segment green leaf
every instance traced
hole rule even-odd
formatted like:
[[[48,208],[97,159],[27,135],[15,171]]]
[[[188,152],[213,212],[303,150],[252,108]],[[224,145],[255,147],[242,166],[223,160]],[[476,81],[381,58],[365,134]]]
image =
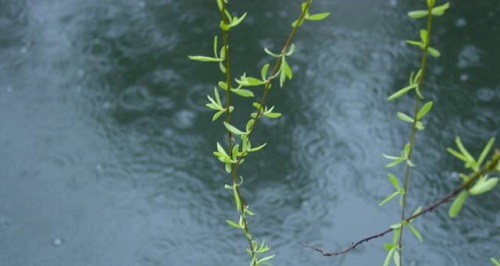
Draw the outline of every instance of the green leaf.
[[[248,132],[244,132],[240,130],[228,123],[224,121],[224,126],[225,126],[227,130],[236,135],[244,135],[248,134]]]
[[[427,10],[414,10],[416,11],[412,11],[408,12],[408,16],[411,18],[416,19],[422,18],[427,16],[428,12]]]
[[[415,124],[416,129],[420,130],[424,130],[425,128],[424,124],[420,121],[417,121]]]
[[[231,19],[232,20],[229,26],[232,28],[232,27],[236,27],[238,25],[246,18],[247,14],[246,11],[242,16],[238,18],[237,16],[236,18],[236,16]]]
[[[265,80],[263,81],[267,80],[267,75],[269,68],[270,64],[268,63],[264,65],[261,70],[261,76],[262,80]]]
[[[427,2],[428,8],[432,8],[435,4],[435,0],[427,0]]]
[[[496,266],[500,266],[500,259],[490,258],[490,261]]]
[[[234,93],[242,97],[248,97],[246,98],[253,97],[254,97],[254,93],[252,91],[244,89],[232,89],[234,90],[230,90]]]
[[[285,55],[288,56],[290,56],[295,52],[296,46],[292,43],[289,48]]]
[[[495,138],[491,138],[483,149],[479,158],[477,161],[478,166],[480,167],[483,163],[487,155],[491,149],[495,141]]]
[[[231,164],[230,163],[226,163],[225,166],[225,170],[227,173],[231,173]]]
[[[411,85],[401,89],[388,97],[388,100],[393,100],[398,98],[404,95],[410,91],[418,86],[417,84],[413,84]]]
[[[414,122],[414,119],[407,115],[401,112],[397,112],[397,117],[401,120],[405,122],[412,123]]]
[[[238,211],[241,211],[241,199],[237,189],[237,186],[235,185],[233,185],[233,195],[235,204]]]
[[[276,256],[274,255],[269,255],[271,256],[267,256],[258,260],[257,259],[257,264],[259,264],[270,260]]]
[[[388,251],[387,255],[384,261],[383,266],[389,266],[390,262],[393,257],[396,250],[397,246],[394,247]]]
[[[454,156],[459,159],[465,162],[467,162],[468,158],[466,157],[462,154],[461,153],[450,148],[447,148],[447,151]]]
[[[498,178],[487,178],[487,176],[483,176],[485,177],[480,177],[478,181],[476,182],[472,188],[470,188],[468,192],[472,195],[477,195],[482,194],[491,190],[496,186],[498,182]]]
[[[396,190],[400,190],[401,187],[400,186],[398,179],[392,174],[388,174],[388,177],[391,183]]]
[[[379,206],[381,206],[385,204],[395,197],[396,196],[400,194],[400,191],[397,191],[388,196],[383,200],[379,203]]]
[[[385,158],[393,160],[393,161],[385,165],[386,168],[390,168],[395,166],[405,161],[405,159],[400,157],[389,156],[384,154],[383,155]]]
[[[420,49],[424,49],[425,45],[424,43],[416,41],[408,40],[407,39],[406,43],[412,45],[419,47]]]
[[[242,76],[239,80],[237,78],[236,81],[237,83],[243,86],[257,86],[267,83],[263,80],[257,79],[258,78]]]
[[[230,220],[226,220],[226,221],[230,226],[238,229],[242,229],[239,224],[235,222]]]
[[[419,120],[423,118],[432,108],[433,107],[433,103],[434,102],[430,101],[426,103],[420,108],[420,109],[417,114],[417,120]]]
[[[440,56],[440,52],[436,49],[432,47],[428,47],[427,50],[428,53],[432,56],[436,58]]]
[[[224,59],[221,58],[219,58],[204,56],[188,56],[191,60],[203,62],[220,62]]]
[[[273,57],[277,58],[281,57],[281,54],[276,54],[272,52],[268,49],[265,47],[264,49],[267,54]]]
[[[217,120],[220,116],[226,112],[225,110],[221,110],[217,112],[213,115],[212,120],[213,121]]]
[[[402,224],[401,223],[397,223],[392,225],[389,227],[393,229],[398,229],[402,227]]]
[[[468,195],[467,191],[462,191],[453,202],[449,210],[449,216],[452,218],[456,217],[460,211],[464,203],[468,196]]]
[[[414,235],[420,242],[423,242],[423,239],[421,234],[413,225],[409,224],[408,223],[408,227],[410,230]]]
[[[400,266],[400,257],[399,250],[395,250],[393,257],[393,261],[395,265],[396,266]]]
[[[383,245],[384,249],[388,251],[392,249],[398,245],[396,244],[391,243],[387,243]]]
[[[322,20],[329,16],[331,14],[327,12],[324,13],[320,13],[306,16],[305,18],[306,20],[317,21]]]
[[[281,117],[282,114],[281,113],[271,112],[264,112],[263,115],[270,118],[277,118]]]
[[[460,138],[458,137],[457,136],[455,141],[457,145],[457,146],[462,154],[467,158],[467,162],[475,162],[475,160],[473,156],[466,150],[462,143]]]
[[[245,127],[247,132],[250,132],[250,128],[251,130],[252,128],[255,123],[255,119],[252,119],[248,120],[248,121],[246,125],[246,127]]]
[[[421,42],[425,45],[427,42],[428,38],[428,34],[427,30],[422,29],[421,31],[420,29],[420,34]]]
[[[268,144],[266,143],[263,144],[256,147],[251,148],[247,151],[251,152],[255,152],[260,150],[266,146]]]
[[[450,3],[448,2],[444,4],[433,8],[432,9],[431,11],[432,15],[436,16],[440,16],[444,15],[445,11],[450,7]]]

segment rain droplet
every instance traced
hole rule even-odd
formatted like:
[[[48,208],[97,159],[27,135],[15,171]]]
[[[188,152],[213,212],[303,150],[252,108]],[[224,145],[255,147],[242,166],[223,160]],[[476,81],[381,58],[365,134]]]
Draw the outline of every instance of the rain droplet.
[[[467,22],[466,19],[462,18],[458,18],[455,22],[455,26],[460,28],[466,26]]]
[[[64,241],[62,238],[57,238],[53,239],[52,243],[54,247],[58,247],[62,245]]]

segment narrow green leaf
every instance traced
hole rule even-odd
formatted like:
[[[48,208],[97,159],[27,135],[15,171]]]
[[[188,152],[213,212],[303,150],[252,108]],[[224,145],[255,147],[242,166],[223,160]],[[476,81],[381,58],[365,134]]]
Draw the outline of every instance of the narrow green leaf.
[[[395,265],[396,266],[400,266],[400,257],[399,250],[396,249],[393,256],[393,261]]]
[[[400,191],[397,191],[388,196],[383,200],[379,203],[379,206],[382,206],[388,202],[396,196],[400,194]]]
[[[419,121],[418,120],[415,124],[416,129],[419,130],[424,130],[425,128],[424,124],[422,123],[424,122]]]
[[[500,259],[490,258],[490,260],[494,265],[495,266],[500,266]]]
[[[237,186],[235,185],[233,185],[233,195],[235,204],[238,211],[241,211],[241,199],[237,189]]]
[[[276,54],[272,52],[267,48],[265,47],[264,49],[266,53],[273,57],[279,58],[280,56],[281,58],[281,54]]]
[[[203,62],[220,62],[224,59],[220,58],[217,58],[205,56],[188,56],[191,60]]]
[[[285,55],[288,56],[290,56],[295,52],[296,46],[292,43],[289,48]]]
[[[467,162],[474,162],[475,160],[473,156],[468,152],[462,143],[460,138],[458,137],[457,136],[455,141],[457,145],[457,146],[462,154],[467,158]]]
[[[423,242],[423,239],[421,234],[413,225],[409,224],[408,223],[408,227],[410,230],[414,235],[420,242]]]
[[[487,178],[486,176],[483,178],[479,178],[479,180],[475,183],[473,187],[469,189],[469,193],[472,195],[477,195],[482,194],[491,190],[496,186],[498,182],[498,178]]]
[[[480,167],[483,163],[487,155],[491,149],[495,141],[495,138],[491,138],[483,149],[480,155],[478,160],[477,161],[478,166]]]
[[[404,95],[410,91],[411,90],[417,87],[417,84],[413,84],[411,85],[401,89],[388,97],[388,100],[393,100],[398,98]]]
[[[224,90],[227,91],[228,87],[226,83],[222,81],[219,81],[218,83],[218,87],[219,87]]]
[[[435,0],[427,0],[428,9],[429,8],[433,8],[435,4]]]
[[[397,112],[397,117],[401,120],[405,122],[412,123],[414,122],[414,119],[407,115],[401,112]]]
[[[391,243],[387,243],[383,245],[384,249],[388,251],[392,249],[397,245],[392,243]]]
[[[239,80],[237,78],[236,81],[237,83],[243,86],[257,86],[267,83],[263,80],[257,79],[258,78],[242,76]]]
[[[396,249],[396,247],[393,247],[393,248],[389,250],[383,264],[383,266],[389,266],[390,262],[393,257],[394,253]]]
[[[251,148],[247,151],[251,152],[255,152],[260,150],[266,146],[268,144],[266,143],[263,144],[256,147]]]
[[[240,130],[228,123],[224,121],[224,126],[225,126],[227,130],[236,135],[244,135],[248,134],[248,132],[244,132]]]
[[[464,203],[468,196],[468,195],[467,191],[462,191],[453,202],[449,210],[449,216],[452,218],[456,217],[460,211],[463,206]]]
[[[467,162],[468,159],[462,154],[461,153],[450,148],[447,148],[447,151],[454,156],[459,159],[465,162]]]
[[[239,224],[235,222],[230,220],[226,220],[226,221],[230,226],[238,229],[242,229]]]
[[[255,123],[255,119],[252,119],[248,120],[248,121],[246,125],[246,131],[249,132],[250,132],[250,131]]]
[[[261,70],[261,76],[262,80],[265,80],[263,81],[267,80],[267,75],[269,68],[270,64],[268,63],[264,65]]]
[[[400,190],[401,187],[400,186],[398,179],[392,174],[388,174],[388,177],[391,183],[396,190]]]
[[[426,103],[420,108],[420,109],[417,114],[417,120],[419,120],[423,118],[432,108],[433,107],[433,103],[434,102],[430,101]]]
[[[257,263],[258,264],[268,261],[275,257],[275,255],[269,255],[271,256],[267,256],[258,260]]]
[[[271,112],[264,112],[263,115],[270,118],[277,118],[281,117],[282,114],[281,113]]]
[[[327,12],[324,13],[320,13],[306,16],[305,18],[306,20],[317,21],[322,20],[329,16],[331,14]]]
[[[249,97],[254,97],[254,93],[252,91],[244,89],[234,89],[230,91],[242,97],[251,98]]]
[[[440,57],[440,52],[436,49],[432,47],[429,47],[428,46],[427,51],[431,56],[436,57],[434,58]]]
[[[213,121],[217,120],[221,115],[225,113],[225,110],[221,110],[217,112],[213,115],[212,120]]]
[[[416,19],[422,18],[427,16],[428,11],[426,10],[414,10],[416,11],[412,11],[408,12],[408,16],[411,18]]]
[[[450,3],[448,2],[444,4],[433,8],[432,9],[431,11],[432,15],[436,16],[440,16],[444,15],[445,11],[450,7]]]
[[[218,53],[218,37],[216,34],[214,37],[213,49],[214,55],[215,58],[219,58]]]
[[[234,16],[231,22],[230,25],[231,29],[232,27],[236,27],[238,25],[246,18],[247,14],[246,11],[242,16],[238,18],[239,17]]]
[[[421,49],[423,49],[425,46],[425,44],[421,42],[409,40],[407,40],[406,43],[411,45],[419,47]]]
[[[397,223],[392,225],[389,227],[393,229],[398,229],[402,227],[402,224],[401,223]]]
[[[421,41],[425,46],[425,43],[427,43],[428,34],[427,30],[423,29],[421,30],[420,31],[420,35]]]

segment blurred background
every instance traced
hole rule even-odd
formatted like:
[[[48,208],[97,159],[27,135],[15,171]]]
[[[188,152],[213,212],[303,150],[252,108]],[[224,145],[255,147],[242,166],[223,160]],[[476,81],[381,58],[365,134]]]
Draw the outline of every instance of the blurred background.
[[[237,218],[230,193],[222,187],[230,181],[212,152],[225,135],[221,123],[211,123],[212,112],[204,106],[221,76],[216,65],[189,61],[187,55],[211,54],[213,37],[218,31],[219,16],[214,1],[132,0],[0,0],[0,264],[7,266],[57,266],[248,265],[247,245],[241,234],[223,221]],[[425,1],[379,0],[314,0],[311,13],[332,12],[325,21],[304,24],[295,41],[298,50],[289,61],[296,73],[285,89],[275,89],[268,102],[285,115],[280,120],[264,120],[257,126],[254,143],[269,143],[262,152],[248,158],[241,171],[245,179],[243,194],[256,216],[249,221],[254,237],[267,240],[276,256],[273,265],[381,265],[385,256],[383,244],[391,241],[391,235],[372,241],[343,256],[328,259],[300,245],[302,241],[333,252],[399,221],[399,208],[396,201],[379,208],[377,203],[392,192],[382,154],[397,154],[409,136],[409,126],[396,118],[396,111],[410,113],[414,106],[411,97],[389,103],[385,97],[407,85],[408,74],[418,68],[421,52],[405,44],[404,39],[416,39],[424,21],[409,20],[407,11],[424,8]],[[451,1],[452,7],[444,17],[436,18],[431,42],[442,54],[441,58],[430,60],[423,93],[436,106],[426,118],[427,129],[418,134],[409,200],[412,209],[432,202],[459,185],[458,173],[464,166],[445,152],[457,135],[477,155],[490,137],[500,137],[500,7],[496,0],[478,1]],[[449,204],[414,222],[424,236],[423,245],[406,233],[405,265],[490,265],[489,257],[500,257],[500,189],[470,199],[457,219],[446,217]],[[262,51],[264,47],[278,52],[300,10],[300,1],[281,0],[269,1],[230,1],[234,13],[248,12],[248,18],[231,35],[234,74],[258,75],[261,66],[271,59]],[[237,111],[242,123],[248,114],[250,102],[243,101]],[[402,168],[392,168],[393,173],[401,176]]]

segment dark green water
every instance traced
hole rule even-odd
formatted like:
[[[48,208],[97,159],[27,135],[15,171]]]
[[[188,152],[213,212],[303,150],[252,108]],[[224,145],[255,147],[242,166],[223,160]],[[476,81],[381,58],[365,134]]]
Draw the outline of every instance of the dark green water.
[[[220,75],[211,65],[189,62],[186,55],[209,53],[219,19],[213,1],[196,0],[182,1],[162,0],[154,1],[0,0],[0,264],[7,266],[57,266],[248,265],[243,237],[223,221],[235,217],[230,194],[222,187],[229,179],[211,152],[224,136],[222,126],[210,122],[212,113],[203,106]],[[405,12],[424,6],[420,1],[316,0],[313,10],[333,12],[327,21],[305,25],[297,37],[297,53],[290,61],[296,74],[285,90],[276,90],[270,101],[285,116],[277,122],[263,121],[254,137],[269,144],[258,156],[250,157],[242,170],[246,179],[244,196],[258,216],[251,220],[252,231],[258,239],[266,238],[277,256],[273,265],[381,265],[385,254],[382,246],[390,237],[373,241],[342,257],[324,258],[300,245],[301,240],[333,251],[394,224],[400,215],[396,203],[380,208],[376,204],[391,191],[381,153],[396,154],[408,136],[408,127],[395,118],[395,111],[410,111],[411,101],[388,103],[384,98],[406,84],[407,74],[418,66],[419,52],[406,46],[402,40],[415,37],[419,26],[405,16]],[[435,21],[434,44],[442,53],[440,60],[431,60],[425,95],[436,102],[424,133],[419,134],[415,160],[418,166],[413,178],[409,201],[413,206],[430,203],[458,185],[457,173],[463,166],[444,152],[458,134],[476,154],[489,137],[500,137],[500,7],[496,0],[480,1],[453,1],[449,14]],[[415,222],[425,238],[421,245],[407,234],[406,265],[490,265],[489,257],[500,257],[500,189],[470,200],[458,219],[448,220],[446,206]],[[250,1],[235,1],[235,10],[249,10],[249,19],[233,34],[234,69],[254,74],[267,59],[262,47],[278,50],[298,9],[299,1]]]

